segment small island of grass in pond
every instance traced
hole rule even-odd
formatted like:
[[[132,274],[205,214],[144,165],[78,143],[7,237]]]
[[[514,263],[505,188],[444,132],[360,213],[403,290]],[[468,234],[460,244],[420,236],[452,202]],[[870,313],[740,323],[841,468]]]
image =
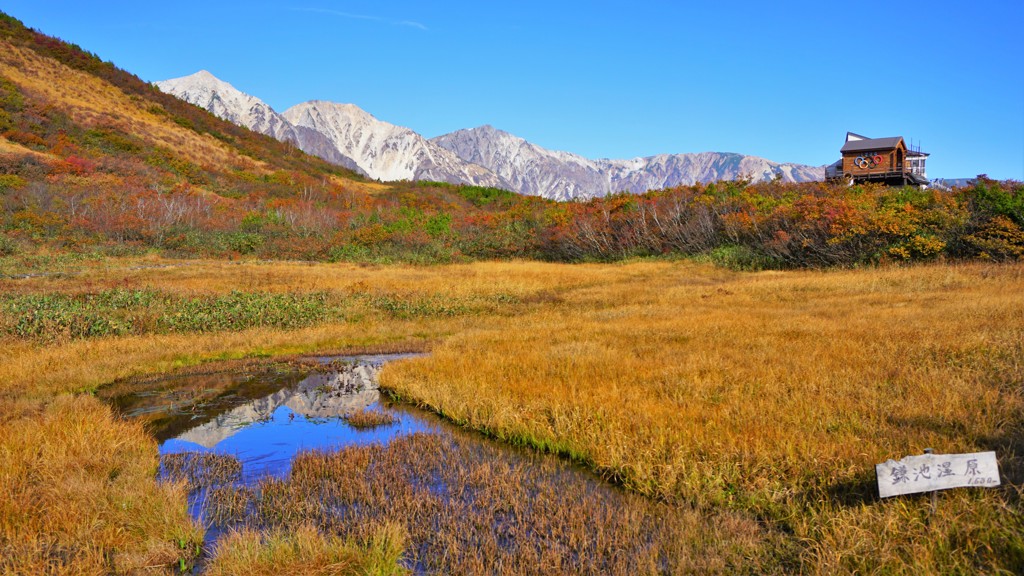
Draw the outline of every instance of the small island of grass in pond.
[[[389,413],[364,409],[347,416],[343,419],[352,427],[358,429],[371,429],[396,423],[399,421],[397,417]]]

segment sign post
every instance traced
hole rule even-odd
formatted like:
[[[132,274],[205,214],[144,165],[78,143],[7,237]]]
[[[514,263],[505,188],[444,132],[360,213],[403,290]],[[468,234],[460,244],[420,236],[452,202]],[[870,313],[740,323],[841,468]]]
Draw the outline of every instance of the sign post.
[[[875,465],[880,498],[932,491],[932,506],[934,511],[936,499],[935,491],[961,487],[994,487],[1001,484],[995,451],[964,454],[934,454],[929,448],[924,455],[908,456],[898,461],[892,460]]]

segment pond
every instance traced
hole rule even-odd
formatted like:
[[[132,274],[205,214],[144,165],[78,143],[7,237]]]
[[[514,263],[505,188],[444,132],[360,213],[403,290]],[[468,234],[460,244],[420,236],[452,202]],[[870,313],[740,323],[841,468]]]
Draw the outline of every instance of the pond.
[[[407,536],[402,563],[414,573],[523,574],[631,574],[636,572],[693,570],[695,511],[653,502],[610,485],[584,469],[554,457],[501,444],[449,424],[422,410],[389,401],[378,389],[376,376],[386,362],[406,360],[410,355],[311,358],[300,366],[266,365],[219,373],[174,375],[145,381],[121,382],[101,390],[100,394],[126,417],[140,419],[160,442],[161,478],[189,481],[191,513],[208,527],[204,557],[216,553],[216,540],[228,530],[243,527],[292,530],[305,526],[365,542],[383,525],[400,526]]]
[[[353,357],[327,357],[312,359],[330,369],[309,374],[286,370],[273,373],[224,373],[201,376],[168,377],[157,381],[145,392],[135,391],[110,397],[111,402],[127,417],[141,417],[149,420],[151,431],[160,442],[160,455],[187,452],[212,452],[236,456],[242,464],[241,480],[249,484],[267,475],[282,477],[288,473],[293,458],[302,450],[325,450],[345,446],[387,442],[398,435],[435,430],[423,417],[381,400],[375,376],[385,362],[413,356],[400,354]],[[367,410],[393,414],[395,423],[358,430],[347,423],[345,417]],[[222,390],[220,394],[207,399],[197,399],[189,392],[198,382],[208,390]]]

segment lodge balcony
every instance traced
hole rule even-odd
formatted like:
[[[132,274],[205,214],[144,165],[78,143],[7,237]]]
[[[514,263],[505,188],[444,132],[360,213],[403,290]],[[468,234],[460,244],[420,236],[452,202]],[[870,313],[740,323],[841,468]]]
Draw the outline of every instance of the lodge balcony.
[[[857,168],[851,172],[846,173],[842,172],[842,160],[826,167],[825,180],[841,180],[845,178],[851,179],[855,182],[876,182],[897,183],[903,185],[911,184],[920,185],[927,185],[928,181],[924,166],[898,165],[894,168],[863,169]]]

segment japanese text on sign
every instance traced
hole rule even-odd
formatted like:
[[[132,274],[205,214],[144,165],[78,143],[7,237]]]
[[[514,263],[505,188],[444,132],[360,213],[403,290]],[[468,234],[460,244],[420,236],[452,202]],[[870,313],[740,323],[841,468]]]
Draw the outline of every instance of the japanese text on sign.
[[[959,487],[991,487],[1000,485],[1000,479],[995,452],[982,452],[967,454],[926,454],[906,457],[898,461],[892,460],[876,465],[876,473],[880,497],[884,498],[899,495],[948,489]]]

